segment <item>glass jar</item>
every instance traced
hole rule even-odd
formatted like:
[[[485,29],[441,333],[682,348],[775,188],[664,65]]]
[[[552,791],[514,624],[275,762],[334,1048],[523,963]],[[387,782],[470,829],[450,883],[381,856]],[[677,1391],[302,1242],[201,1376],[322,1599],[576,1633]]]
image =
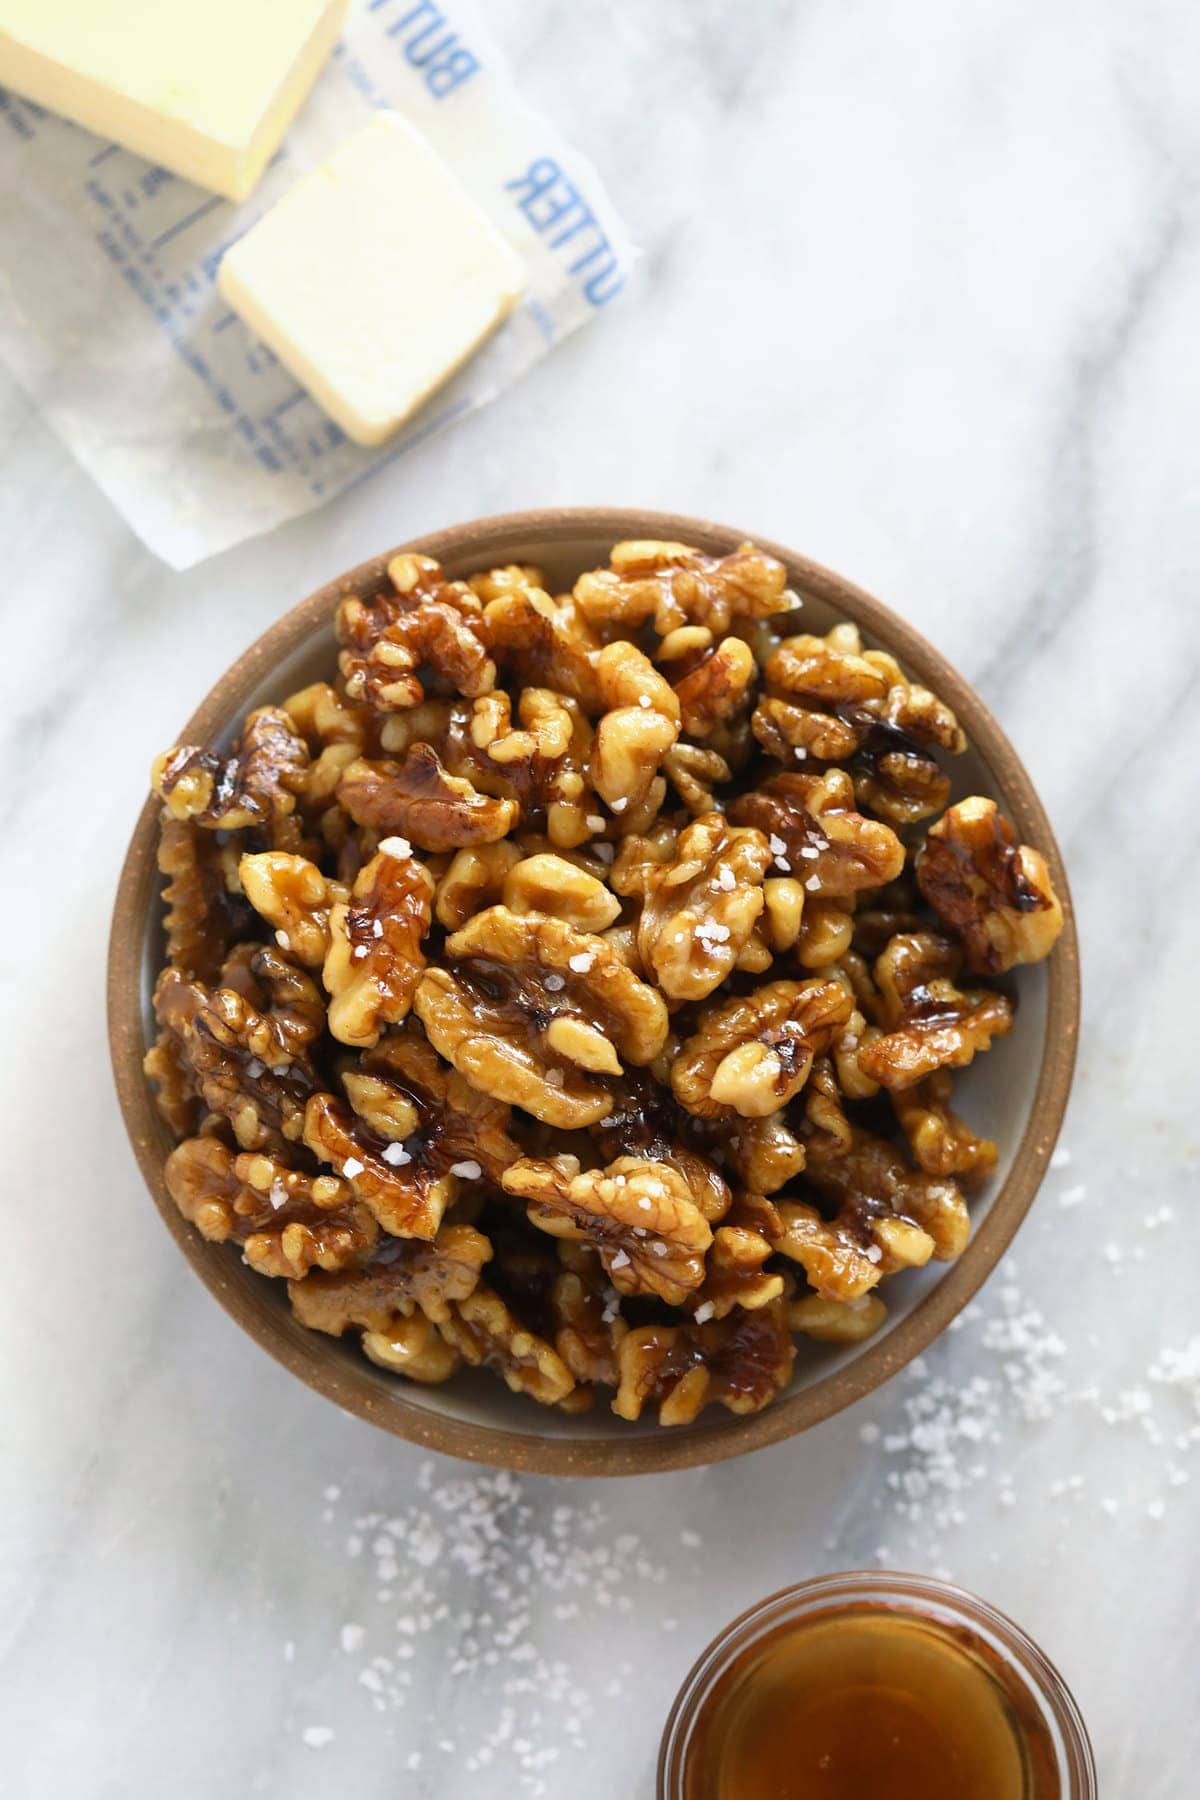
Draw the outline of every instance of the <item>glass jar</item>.
[[[988,1691],[986,1728],[995,1734],[1004,1771],[993,1791],[1016,1800],[1096,1800],[1098,1788],[1092,1751],[1083,1720],[1065,1683],[1039,1647],[1014,1623],[983,1600],[952,1585],[924,1577],[883,1572],[858,1572],[821,1577],[772,1595],[735,1619],[704,1651],[685,1680],[666,1724],[658,1765],[658,1800],[752,1800],[756,1779],[748,1762],[740,1760],[737,1717],[753,1717],[756,1677],[766,1683],[787,1646],[807,1642],[814,1627],[821,1631],[818,1685],[829,1686],[836,1627],[845,1639],[891,1631],[893,1643],[910,1638],[923,1642],[919,1697],[928,1712],[932,1693],[969,1695],[973,1684]],[[897,1698],[897,1692],[860,1683],[846,1692],[847,1730],[873,1706],[873,1693]],[[786,1794],[787,1774],[785,1733],[780,1733],[768,1753],[773,1771],[760,1791]],[[938,1654],[958,1668],[943,1681],[936,1668]],[[848,1752],[860,1772],[865,1749],[860,1742]],[[866,1649],[867,1668],[880,1669],[878,1649]],[[977,1751],[977,1730],[962,1739]],[[788,1708],[776,1706],[776,1723],[788,1717]],[[816,1754],[815,1742],[806,1736],[803,1751]],[[818,1775],[811,1792],[826,1792]],[[913,1792],[924,1791],[914,1769]],[[903,1731],[888,1741],[903,1745]],[[922,1754],[937,1754],[930,1740]],[[987,1793],[988,1780],[972,1792]]]

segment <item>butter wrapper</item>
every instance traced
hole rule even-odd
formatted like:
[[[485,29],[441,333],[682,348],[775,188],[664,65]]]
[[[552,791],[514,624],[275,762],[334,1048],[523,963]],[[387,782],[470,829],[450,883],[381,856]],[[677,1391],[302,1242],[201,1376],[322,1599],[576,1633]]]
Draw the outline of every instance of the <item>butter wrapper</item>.
[[[179,570],[314,509],[488,402],[620,293],[635,253],[592,166],[522,99],[467,0],[355,0],[344,35],[253,197],[239,206],[212,195],[0,88],[0,356],[66,445],[150,549]],[[416,125],[523,257],[528,281],[522,300],[497,333],[386,445],[372,451],[352,444],[219,296],[215,277],[223,251],[289,188],[382,106],[396,109]]]

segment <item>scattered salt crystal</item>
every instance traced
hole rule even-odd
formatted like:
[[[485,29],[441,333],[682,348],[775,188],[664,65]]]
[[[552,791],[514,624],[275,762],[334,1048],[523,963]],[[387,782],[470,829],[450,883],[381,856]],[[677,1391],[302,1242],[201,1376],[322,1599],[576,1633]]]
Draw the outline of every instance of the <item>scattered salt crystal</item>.
[[[881,1435],[880,1428],[874,1421],[867,1421],[860,1426],[858,1435],[861,1442],[865,1444],[872,1444],[878,1442]]]
[[[594,814],[585,816],[585,823],[590,831],[595,832],[602,832],[605,828],[605,821],[602,816]]]
[[[343,1177],[347,1179],[352,1179],[364,1172],[365,1166],[362,1161],[354,1157],[346,1158],[342,1166],[341,1172]]]
[[[697,1307],[693,1316],[695,1323],[702,1324],[712,1318],[715,1310],[714,1303],[707,1301]],[[665,1246],[660,1247],[665,1250]]]
[[[340,1633],[340,1643],[342,1651],[347,1655],[351,1655],[361,1648],[365,1637],[364,1629],[360,1623],[347,1623],[342,1626]]]
[[[656,1256],[665,1256],[669,1254],[669,1246],[664,1242],[660,1240],[656,1240],[648,1246]]]
[[[281,1178],[277,1176],[272,1180],[267,1197],[273,1209],[277,1211],[287,1203],[288,1197],[287,1190]]]
[[[291,948],[290,939],[287,932],[282,929],[278,929],[275,934],[275,938],[279,947],[286,951],[290,951]]]
[[[1082,1203],[1086,1197],[1087,1189],[1085,1184],[1077,1184],[1063,1191],[1059,1198],[1059,1205],[1065,1209],[1069,1209]]]
[[[1070,1165],[1072,1161],[1071,1151],[1064,1146],[1059,1146],[1054,1151],[1050,1159],[1049,1167],[1053,1170],[1061,1169]]]
[[[722,864],[718,871],[716,879],[718,888],[727,892],[733,890],[736,884],[736,879],[732,869],[727,865]]]
[[[357,961],[362,960],[368,955],[368,949],[366,945],[359,944],[354,946],[352,953],[352,959]]]
[[[600,842],[590,845],[590,854],[603,863],[610,863],[615,859],[616,847],[610,842]]]
[[[323,1498],[330,1504],[336,1503],[341,1494],[341,1490],[339,1486],[335,1485],[328,1485],[323,1492]]]
[[[867,1260],[875,1264],[881,1263],[883,1252],[879,1245],[873,1244],[866,1247],[864,1254]]]
[[[778,834],[772,833],[769,837],[769,849],[775,857],[787,855],[787,844]]]
[[[619,797],[610,802],[610,810],[618,815],[626,810],[629,802],[627,797]]]
[[[380,841],[378,848],[380,852],[398,858],[406,858],[412,856],[412,847],[408,840],[399,836],[389,836]]]
[[[618,1249],[611,1259],[611,1267],[615,1269],[623,1268],[629,1265],[630,1259],[627,1253],[622,1249]]]
[[[1154,1521],[1160,1521],[1165,1515],[1166,1509],[1164,1500],[1154,1499],[1147,1504],[1146,1511],[1148,1517]]]
[[[568,965],[571,970],[577,973],[586,973],[592,969],[595,961],[595,952],[586,951],[574,954],[568,958]]]
[[[638,698],[638,704],[640,708],[647,709],[651,708],[652,702],[649,696],[641,694]]]
[[[400,1143],[392,1143],[386,1144],[381,1153],[383,1160],[393,1166],[402,1166],[411,1162],[411,1155]]]
[[[246,1072],[253,1079],[259,1078],[265,1071],[265,1065],[258,1057],[251,1057],[246,1064]]]
[[[561,991],[565,985],[565,981],[563,977],[556,973],[549,973],[544,978],[544,985],[547,991],[554,992]]]
[[[814,860],[818,858],[820,853],[819,849],[813,845],[806,845],[801,848],[800,855],[806,860]]]
[[[821,884],[819,876],[815,874],[805,880],[804,887],[809,891],[815,891],[819,888]]]
[[[284,1661],[289,1663],[293,1662],[295,1657],[295,1645],[293,1641],[289,1640],[284,1643],[282,1652]]]
[[[372,921],[372,930],[373,936],[377,939],[383,938],[384,933],[384,929],[382,921],[379,918]]]
[[[692,1549],[702,1547],[702,1538],[699,1533],[691,1529],[683,1529],[680,1534],[680,1540],[684,1547]]]
[[[309,1747],[316,1749],[322,1748],[332,1742],[335,1734],[332,1729],[325,1726],[314,1726],[305,1727],[302,1733],[303,1742]]]
[[[481,1165],[473,1159],[465,1159],[450,1166],[450,1173],[466,1180],[478,1180],[482,1173]]]
[[[554,1087],[563,1087],[565,1079],[563,1070],[559,1068],[550,1068],[545,1073],[545,1078],[548,1084]]]

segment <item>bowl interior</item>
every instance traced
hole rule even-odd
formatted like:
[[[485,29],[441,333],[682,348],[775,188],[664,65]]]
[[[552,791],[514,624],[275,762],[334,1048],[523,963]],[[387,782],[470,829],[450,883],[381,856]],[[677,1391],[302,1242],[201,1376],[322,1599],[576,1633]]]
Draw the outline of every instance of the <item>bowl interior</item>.
[[[144,1099],[134,1141],[164,1219],[207,1284],[264,1346],[331,1398],[400,1435],[490,1462],[563,1471],[626,1472],[712,1460],[809,1425],[878,1383],[928,1342],[979,1285],[1020,1221],[1053,1145],[1070,1077],[1070,1057],[1048,1096],[1047,1063],[1052,1044],[1074,1037],[1074,1010],[1065,991],[1051,1007],[1053,986],[1074,963],[1069,926],[1051,963],[1021,971],[1015,1031],[957,1078],[954,1103],[974,1125],[996,1139],[1001,1152],[996,1175],[972,1202],[973,1240],[957,1264],[903,1272],[887,1282],[888,1323],[864,1345],[841,1348],[800,1340],[792,1385],[766,1412],[749,1419],[703,1414],[694,1426],[668,1432],[653,1422],[626,1424],[601,1407],[572,1418],[513,1395],[487,1372],[464,1371],[444,1387],[421,1388],[372,1365],[351,1345],[306,1331],[292,1319],[284,1284],[253,1274],[230,1248],[205,1243],[177,1216],[156,1172],[172,1143],[165,1127]],[[977,698],[932,651],[866,596],[770,544],[789,564],[804,607],[798,628],[823,632],[840,618],[856,618],[870,643],[895,653],[910,674],[928,683],[954,706],[972,742],[966,754],[950,761],[956,798],[968,792],[991,795],[1027,838],[1047,852],[1060,894],[1065,891],[1056,846],[1024,771]],[[672,519],[670,534],[643,516],[610,515],[606,526],[529,530],[449,554],[432,539],[421,542],[456,577],[513,559],[541,564],[559,592],[581,571],[605,560],[613,541],[623,536],[675,535],[724,549],[740,536]],[[208,741],[228,743],[249,707],[282,698],[310,681],[329,678],[336,661],[332,588],[282,651],[242,659],[206,704]],[[154,1039],[151,992],[164,953],[156,879],[151,862],[140,910],[140,993],[114,999],[140,1022],[140,1044],[128,1044],[126,1059]],[[383,558],[337,586],[365,594],[383,581]]]

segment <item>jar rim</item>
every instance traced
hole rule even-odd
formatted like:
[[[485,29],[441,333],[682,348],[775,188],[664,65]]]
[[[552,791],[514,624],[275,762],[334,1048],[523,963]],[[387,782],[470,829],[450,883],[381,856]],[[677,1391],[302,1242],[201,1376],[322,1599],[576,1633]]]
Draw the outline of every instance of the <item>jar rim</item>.
[[[704,1703],[736,1657],[777,1626],[839,1604],[847,1606],[862,1602],[922,1613],[936,1621],[967,1626],[990,1646],[1022,1681],[1041,1712],[1058,1756],[1063,1800],[1098,1800],[1098,1782],[1091,1742],[1076,1700],[1056,1666],[1022,1627],[987,1600],[955,1584],[927,1576],[887,1570],[862,1570],[823,1575],[780,1589],[745,1610],[719,1631],[697,1658],[680,1687],[663,1730],[657,1770],[657,1800],[685,1800],[683,1783],[689,1744]]]

